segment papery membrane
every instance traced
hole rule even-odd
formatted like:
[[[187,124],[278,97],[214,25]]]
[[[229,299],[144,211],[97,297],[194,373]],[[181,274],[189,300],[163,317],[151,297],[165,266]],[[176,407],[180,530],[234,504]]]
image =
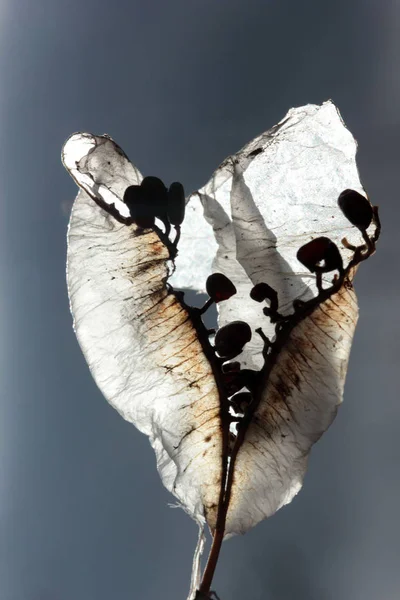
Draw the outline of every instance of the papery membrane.
[[[82,189],[75,201],[68,232],[68,289],[76,334],[94,378],[107,399],[124,417],[149,437],[156,454],[158,470],[165,486],[178,498],[188,512],[200,523],[206,515],[212,523],[218,500],[221,476],[221,432],[219,418],[219,395],[210,364],[206,358],[188,313],[166,286],[170,258],[169,251],[153,230],[139,230],[135,225],[122,223],[97,204],[92,198],[107,202],[107,198],[115,196],[117,210],[127,186],[140,182],[142,176],[110,138],[75,133],[62,149],[64,162]],[[81,139],[81,134],[89,151],[81,156]]]

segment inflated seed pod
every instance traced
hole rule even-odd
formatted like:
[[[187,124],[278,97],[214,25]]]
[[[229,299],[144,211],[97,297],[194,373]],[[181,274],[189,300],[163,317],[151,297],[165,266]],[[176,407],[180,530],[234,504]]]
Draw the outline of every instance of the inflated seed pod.
[[[338,204],[344,215],[351,223],[362,231],[365,231],[371,223],[373,216],[372,206],[366,197],[354,190],[350,189],[346,189],[339,195]]]
[[[185,196],[184,189],[181,183],[177,182],[173,182],[170,186],[168,190],[167,197],[167,211],[169,220],[171,224],[176,226],[181,225],[184,219],[185,211]]]
[[[146,176],[141,183],[141,187],[145,204],[151,212],[152,216],[156,217],[165,222],[167,221],[167,189],[163,182],[158,177],[152,176]]]
[[[242,321],[235,321],[228,324],[218,330],[215,337],[215,349],[221,357],[232,358],[240,353],[246,343],[250,341],[252,334],[250,326],[246,323]]]
[[[131,217],[139,227],[146,228],[154,226],[154,212],[151,206],[147,203],[141,186],[137,185],[131,185],[125,191],[123,200],[130,212]]]
[[[229,278],[227,278],[224,274],[218,273],[214,273],[208,277],[206,283],[206,290],[208,294],[213,301],[217,303],[221,301],[227,300],[237,292],[236,288]]]
[[[335,243],[326,237],[318,237],[304,245],[297,251],[297,259],[308,269],[312,272],[319,272],[321,273],[336,270],[343,271],[343,263],[341,255]]]

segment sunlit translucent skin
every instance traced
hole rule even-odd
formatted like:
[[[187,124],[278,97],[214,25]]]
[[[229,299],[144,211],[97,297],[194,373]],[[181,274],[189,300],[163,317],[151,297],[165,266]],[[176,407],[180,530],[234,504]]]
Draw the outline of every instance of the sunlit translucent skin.
[[[211,521],[218,501],[221,473],[221,434],[219,422],[219,396],[210,365],[205,356],[187,313],[166,288],[169,253],[153,230],[140,230],[134,225],[121,224],[92,200],[85,192],[81,191],[74,204],[68,235],[68,287],[76,334],[95,380],[109,402],[129,421],[149,437],[157,457],[157,466],[164,484],[178,499],[195,519],[203,520],[206,506]],[[102,138],[94,139],[100,150],[89,155],[89,162],[80,168],[116,194],[121,194],[124,185],[140,182],[141,176],[120,153],[116,152],[113,143]],[[68,142],[64,151],[68,152],[80,140],[75,138]],[[89,183],[85,173],[85,186],[98,192],[98,186]],[[115,172],[108,168],[108,161],[115,165]],[[79,181],[81,173],[74,174]]]

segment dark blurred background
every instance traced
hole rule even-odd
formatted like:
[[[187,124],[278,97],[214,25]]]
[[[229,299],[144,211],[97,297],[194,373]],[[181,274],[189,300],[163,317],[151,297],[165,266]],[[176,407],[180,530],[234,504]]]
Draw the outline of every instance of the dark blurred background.
[[[360,305],[360,318],[351,357],[344,403],[333,426],[314,449],[304,487],[294,502],[244,536],[225,543],[214,585],[223,600],[398,600],[400,596],[400,570],[399,319],[398,190],[400,149],[400,3],[388,0],[290,0],[116,0],[2,0],[0,6],[0,107],[1,148],[0,207],[1,330],[0,501],[0,599],[9,600],[185,600],[197,527],[182,511],[167,507],[175,499],[162,488],[148,441],[109,407],[93,382],[72,330],[65,281],[66,235],[68,216],[77,188],[59,163],[62,143],[75,130],[111,134],[143,173],[183,182],[188,192],[203,185],[223,158],[281,119],[290,107],[333,99],[359,143],[359,164],[362,180],[373,202],[380,205],[384,230],[378,253],[360,271],[356,284]]]

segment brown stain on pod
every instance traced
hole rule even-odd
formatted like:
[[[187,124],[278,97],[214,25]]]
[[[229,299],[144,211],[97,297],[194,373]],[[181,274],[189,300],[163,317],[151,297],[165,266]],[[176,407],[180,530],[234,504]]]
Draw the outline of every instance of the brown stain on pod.
[[[329,426],[336,414],[337,408],[341,402],[350,349],[358,314],[356,298],[349,278],[338,292],[318,306],[291,330],[260,390],[259,403],[246,432],[236,458],[231,496],[227,520],[227,532],[243,532],[287,503],[300,488],[306,468],[308,454],[312,446]],[[253,497],[260,498],[260,502],[254,504],[250,515],[247,506]]]
[[[111,404],[128,420],[152,428],[149,434],[161,465],[169,458],[167,487],[179,497],[180,493],[192,495],[199,512],[206,508],[210,527],[214,527],[216,518],[214,506],[218,505],[222,467],[222,433],[220,415],[220,399],[211,365],[205,354],[188,311],[167,288],[169,251],[154,231],[120,223],[86,196],[81,194],[75,204],[70,224],[68,268],[69,291],[77,336],[96,381]],[[161,391],[159,397],[151,395],[151,404],[146,405],[146,399],[155,388]],[[151,418],[140,417],[148,411]],[[88,245],[87,239],[96,241]]]

